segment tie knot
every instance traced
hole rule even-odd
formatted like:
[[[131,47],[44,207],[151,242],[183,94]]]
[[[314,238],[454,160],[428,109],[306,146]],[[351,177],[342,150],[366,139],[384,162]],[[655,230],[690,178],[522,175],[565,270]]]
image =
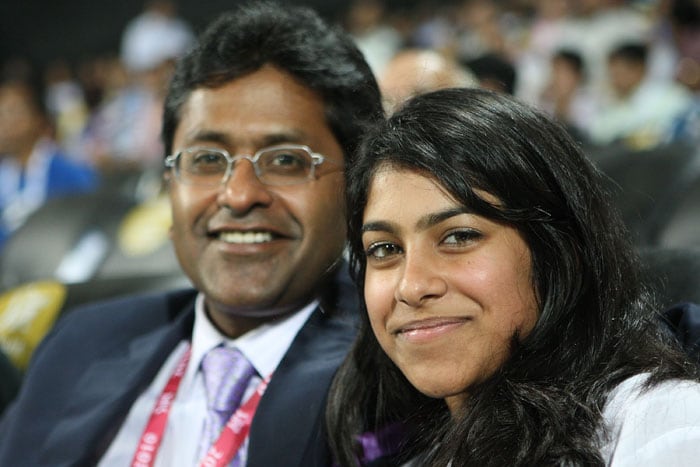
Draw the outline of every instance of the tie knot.
[[[202,361],[202,367],[207,397],[208,407],[228,416],[238,407],[251,378],[256,371],[246,357],[237,349],[223,346],[219,346],[207,352]]]

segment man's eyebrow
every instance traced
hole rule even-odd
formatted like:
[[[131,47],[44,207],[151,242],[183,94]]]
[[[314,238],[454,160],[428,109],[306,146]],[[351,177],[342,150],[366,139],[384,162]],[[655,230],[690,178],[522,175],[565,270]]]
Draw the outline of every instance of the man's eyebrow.
[[[299,144],[306,141],[308,139],[304,133],[299,131],[292,130],[288,131],[282,131],[273,133],[263,136],[260,140],[260,144],[263,146],[267,146],[276,145],[284,143],[290,143]]]
[[[291,130],[287,131],[278,131],[263,135],[253,141],[256,146],[263,147],[287,143],[300,144],[306,141],[307,139],[304,133],[296,130]],[[223,132],[215,130],[200,130],[186,136],[189,143],[207,143],[207,142],[219,144],[228,147],[236,146],[236,138]]]
[[[186,142],[191,143],[207,142],[216,143],[222,145],[229,145],[231,142],[229,137],[225,133],[217,131],[211,130],[204,130],[202,131],[196,131],[191,133],[186,136]]]

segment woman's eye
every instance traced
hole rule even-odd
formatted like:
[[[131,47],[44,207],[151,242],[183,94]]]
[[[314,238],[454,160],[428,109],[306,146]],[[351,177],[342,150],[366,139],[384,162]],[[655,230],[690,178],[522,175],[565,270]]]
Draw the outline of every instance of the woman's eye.
[[[386,259],[396,254],[400,253],[400,247],[392,243],[377,243],[371,245],[367,248],[365,253],[368,258],[377,260],[381,260]]]
[[[475,230],[471,229],[465,229],[454,231],[445,236],[442,243],[449,245],[461,245],[472,242],[483,236],[481,233]]]

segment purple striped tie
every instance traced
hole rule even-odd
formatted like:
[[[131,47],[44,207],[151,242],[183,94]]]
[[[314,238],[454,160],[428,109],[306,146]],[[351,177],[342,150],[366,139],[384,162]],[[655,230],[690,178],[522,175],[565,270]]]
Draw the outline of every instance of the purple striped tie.
[[[201,458],[218,437],[221,430],[235,410],[239,407],[242,398],[251,378],[255,374],[255,370],[246,357],[237,349],[223,346],[219,346],[209,351],[202,360],[202,368],[207,398],[208,413],[200,448]],[[235,467],[246,464],[238,453],[230,465]]]

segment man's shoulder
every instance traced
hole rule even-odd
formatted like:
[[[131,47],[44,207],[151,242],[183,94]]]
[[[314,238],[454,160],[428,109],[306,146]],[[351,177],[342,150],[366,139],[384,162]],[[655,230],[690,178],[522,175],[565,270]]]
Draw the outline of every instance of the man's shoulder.
[[[65,310],[46,339],[50,341],[64,341],[79,337],[80,341],[105,339],[112,340],[128,340],[133,336],[145,333],[167,325],[192,308],[197,293],[193,288],[163,292],[155,292],[127,295],[81,305],[73,309]]]
[[[117,296],[102,300],[86,303],[71,309],[66,310],[61,318],[62,321],[70,321],[72,326],[79,325],[76,323],[89,323],[98,322],[102,325],[123,321],[132,322],[158,322],[164,319],[172,319],[192,304],[197,294],[197,290],[189,289],[149,292]]]

